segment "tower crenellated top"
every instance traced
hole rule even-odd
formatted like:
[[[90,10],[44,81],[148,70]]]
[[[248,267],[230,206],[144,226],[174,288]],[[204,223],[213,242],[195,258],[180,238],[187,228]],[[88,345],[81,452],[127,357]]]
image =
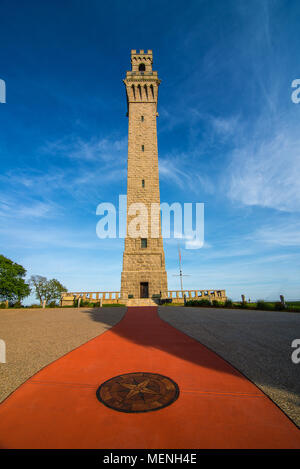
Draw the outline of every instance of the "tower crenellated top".
[[[147,50],[147,52],[143,50],[131,50],[131,70],[126,72],[126,79],[133,77],[136,79],[153,79],[157,80],[158,76],[157,71],[152,70],[153,59],[153,55],[152,50]]]
[[[143,49],[138,52],[135,50],[131,50],[131,58],[132,72],[134,72],[142,74],[145,72],[152,72],[152,68],[153,58],[152,50],[148,50],[146,53]]]

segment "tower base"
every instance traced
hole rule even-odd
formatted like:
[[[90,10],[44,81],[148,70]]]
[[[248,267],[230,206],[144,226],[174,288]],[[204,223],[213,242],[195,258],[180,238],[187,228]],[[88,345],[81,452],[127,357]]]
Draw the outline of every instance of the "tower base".
[[[127,271],[123,271],[121,275],[121,296],[123,300],[132,299],[149,299],[153,300],[167,297],[168,293],[167,282],[167,275],[166,271],[160,271],[139,271],[133,272]]]

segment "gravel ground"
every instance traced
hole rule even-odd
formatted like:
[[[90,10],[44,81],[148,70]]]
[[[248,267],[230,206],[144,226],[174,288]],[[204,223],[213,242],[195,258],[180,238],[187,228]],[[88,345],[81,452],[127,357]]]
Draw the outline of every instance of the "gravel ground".
[[[159,307],[159,316],[169,323],[213,350],[239,370],[252,381],[264,392],[300,427],[300,364],[294,364],[291,359],[292,350],[291,345],[294,338],[300,339],[300,313],[292,313],[248,310],[232,310],[226,309],[183,307]]]
[[[43,367],[70,351],[109,329],[121,319],[127,309],[123,307],[105,307],[92,309],[84,308],[22,309],[16,309],[0,310],[0,338],[6,342],[6,364],[0,363],[0,403],[21,384]]]

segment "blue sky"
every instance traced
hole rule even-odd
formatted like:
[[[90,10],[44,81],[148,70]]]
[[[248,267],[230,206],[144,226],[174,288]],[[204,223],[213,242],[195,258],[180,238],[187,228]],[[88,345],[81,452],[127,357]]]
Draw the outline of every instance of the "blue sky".
[[[291,82],[300,76],[299,58],[300,36],[300,5],[298,1],[172,1],[54,1],[50,2],[5,0],[1,2],[0,59],[0,78],[6,81],[8,103],[0,105],[0,146],[1,164],[0,187],[0,252],[23,265],[29,273],[58,278],[71,291],[119,291],[122,265],[123,240],[99,240],[96,235],[96,206],[102,202],[117,203],[119,194],[126,194],[127,127],[125,90],[122,80],[130,68],[130,49],[152,49],[154,56],[153,70],[158,70],[160,78],[158,132],[161,202],[205,202],[205,246],[197,250],[182,249],[183,271],[191,276],[184,278],[184,287],[202,289],[225,288],[231,298],[238,299],[242,293],[251,298],[273,299],[284,293],[287,298],[300,299],[300,157],[300,106],[291,101]],[[169,288],[179,289],[177,245],[173,239],[164,242]]]

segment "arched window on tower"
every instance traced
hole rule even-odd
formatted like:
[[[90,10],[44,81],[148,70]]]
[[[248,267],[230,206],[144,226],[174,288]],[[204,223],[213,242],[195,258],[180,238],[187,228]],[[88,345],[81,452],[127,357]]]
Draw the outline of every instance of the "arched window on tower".
[[[139,98],[142,99],[142,96],[141,85],[138,85],[137,88],[138,88]]]
[[[154,91],[153,86],[151,83],[150,88],[152,94],[152,98],[154,98]]]
[[[134,100],[136,99],[135,92],[135,87],[133,84],[132,87],[131,86]]]
[[[146,64],[142,63],[139,65],[139,70],[140,72],[144,72],[145,70],[145,65]]]
[[[147,85],[144,85],[145,95],[146,95],[146,99],[148,99],[148,92]]]

